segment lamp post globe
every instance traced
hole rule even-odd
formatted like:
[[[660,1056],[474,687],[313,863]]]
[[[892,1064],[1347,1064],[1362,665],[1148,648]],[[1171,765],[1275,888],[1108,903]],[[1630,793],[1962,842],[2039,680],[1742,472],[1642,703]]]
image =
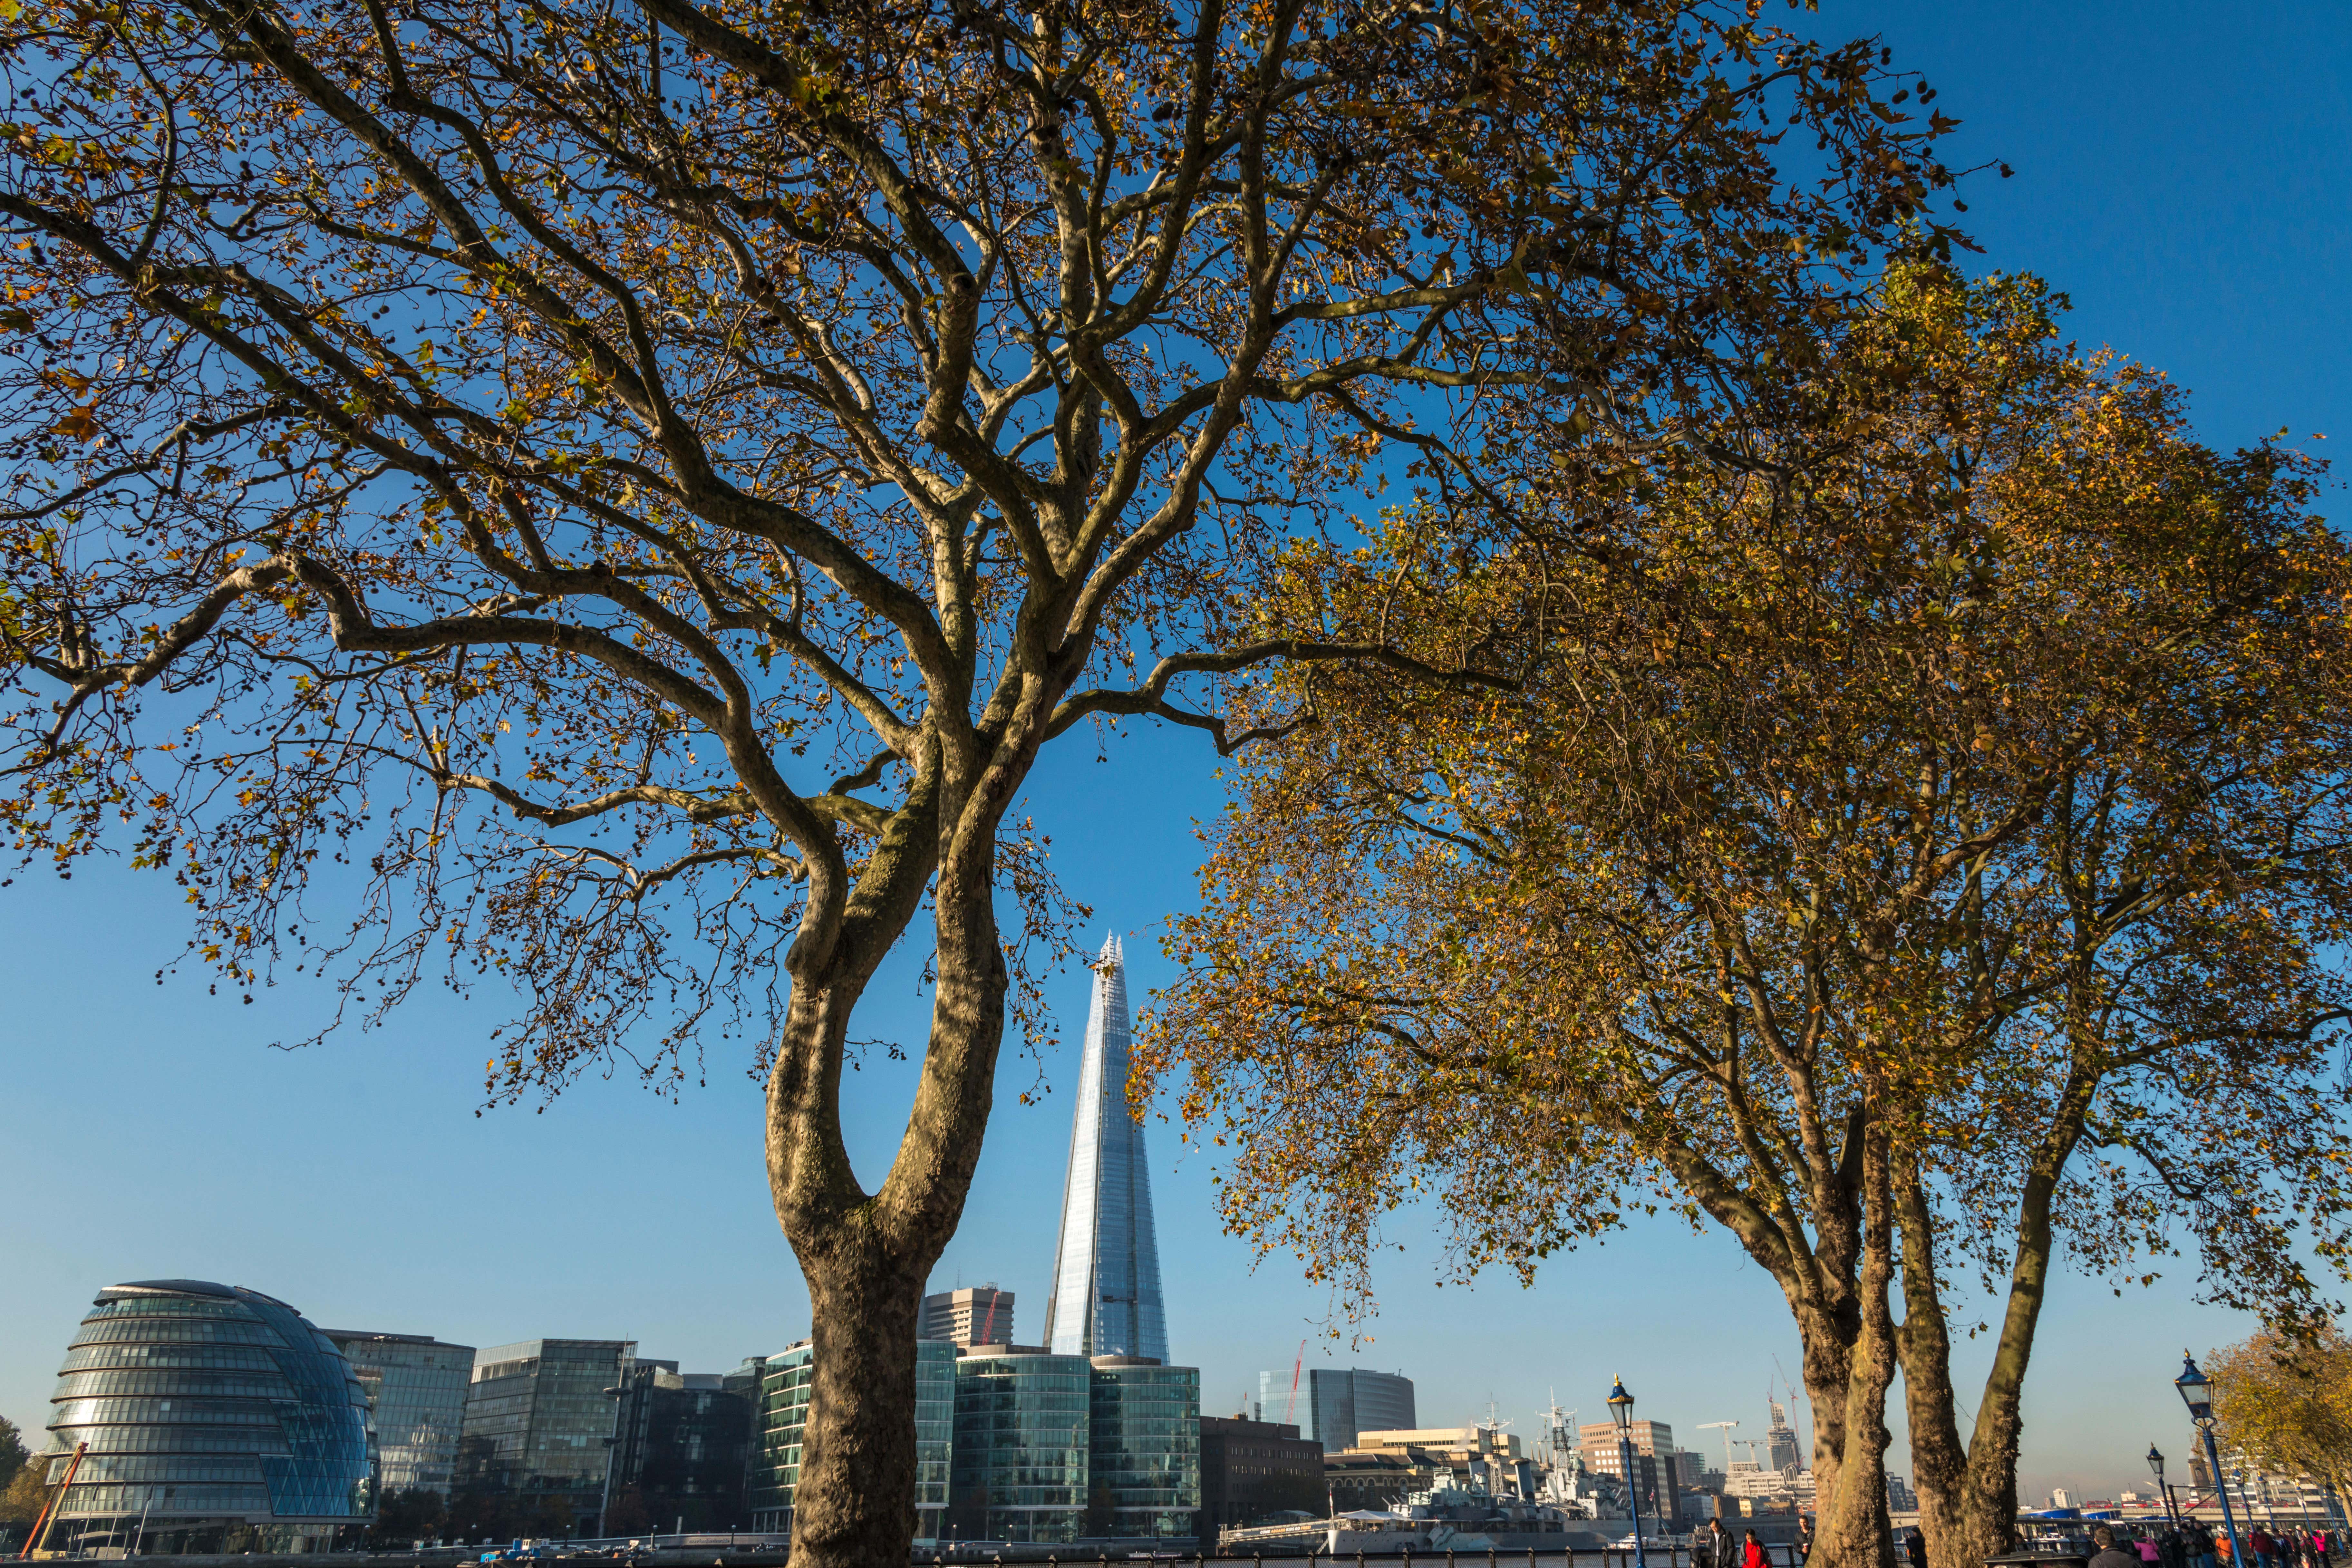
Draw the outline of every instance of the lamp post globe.
[[[2201,1438],[2208,1460],[2209,1474],[2221,1504],[2233,1563],[2243,1563],[2249,1561],[2242,1549],[2214,1434],[2215,1419],[2211,1405],[2210,1382],[2199,1368],[2190,1353],[2184,1349],[2183,1372],[2173,1381]]]
[[[1640,1519],[1638,1486],[1635,1476],[1634,1451],[1630,1434],[1631,1412],[1635,1399],[1626,1389],[1620,1375],[1615,1381],[1606,1403],[1619,1435],[1622,1475],[1625,1485],[1633,1523],[1635,1568],[1647,1568]]]
[[[2212,1421],[2210,1382],[2197,1366],[2191,1355],[2184,1350],[2184,1370],[2174,1381],[2193,1422],[2202,1429]]]

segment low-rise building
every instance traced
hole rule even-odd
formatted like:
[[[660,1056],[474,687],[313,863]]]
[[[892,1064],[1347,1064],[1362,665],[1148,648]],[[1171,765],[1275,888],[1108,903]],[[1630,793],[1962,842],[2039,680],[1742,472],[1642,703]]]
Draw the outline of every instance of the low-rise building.
[[[1203,1415],[1200,1418],[1201,1535],[1204,1551],[1214,1550],[1218,1530],[1267,1523],[1277,1514],[1302,1513],[1320,1518],[1330,1508],[1331,1497],[1326,1484],[1323,1446],[1302,1436],[1297,1425]]]

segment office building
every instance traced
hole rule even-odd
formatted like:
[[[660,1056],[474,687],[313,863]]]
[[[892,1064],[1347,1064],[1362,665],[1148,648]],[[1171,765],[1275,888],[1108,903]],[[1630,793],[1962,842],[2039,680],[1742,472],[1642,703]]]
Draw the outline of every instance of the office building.
[[[1114,934],[1096,961],[1045,1338],[1056,1356],[1137,1356],[1167,1361],[1167,1331],[1142,1123],[1132,1113],[1126,1093],[1131,1044],[1121,944]]]
[[[920,1338],[945,1341],[966,1349],[977,1344],[1009,1344],[1014,1342],[1013,1293],[988,1285],[929,1295],[923,1299],[919,1331]]]
[[[756,1439],[751,1465],[748,1507],[751,1530],[778,1532],[790,1531],[793,1491],[797,1483],[813,1376],[813,1342],[803,1340],[761,1363]],[[917,1342],[917,1536],[923,1541],[938,1540],[945,1533],[958,1387],[956,1347],[949,1342],[926,1338]]]
[[[1358,1447],[1360,1432],[1412,1429],[1416,1425],[1413,1384],[1403,1375],[1360,1369],[1316,1369],[1288,1373],[1261,1372],[1256,1417],[1263,1421],[1296,1422],[1305,1438],[1319,1443],[1328,1454]]]
[[[200,1281],[171,1279],[118,1284],[100,1290],[73,1339],[52,1396],[51,1452],[31,1462],[47,1465],[52,1485],[72,1479],[57,1505],[45,1544],[49,1552],[321,1552],[370,1521],[375,1510],[364,1391],[343,1353],[294,1309],[256,1290]]]
[[[1625,1483],[1643,1515],[1668,1525],[1680,1520],[1682,1488],[1677,1468],[1677,1453],[1668,1423],[1637,1419],[1630,1423],[1627,1434],[1634,1447],[1632,1473],[1627,1473],[1618,1432],[1612,1423],[1586,1424],[1579,1428],[1580,1450],[1590,1468]]]
[[[1090,1372],[1087,1538],[1123,1539],[1191,1537],[1197,1533],[1201,1498],[1199,1378],[1197,1368],[1167,1366],[1147,1357],[1094,1357]]]
[[[1891,1513],[1913,1513],[1918,1510],[1917,1498],[1905,1477],[1889,1473],[1886,1478],[1887,1506]]]
[[[1786,1408],[1778,1401],[1768,1398],[1769,1416],[1766,1459],[1767,1468],[1784,1473],[1806,1468],[1805,1460],[1795,1430],[1790,1421]]]
[[[476,1348],[446,1343],[428,1336],[330,1330],[323,1331],[345,1355],[366,1394],[369,1429],[377,1453],[379,1495],[390,1499],[416,1489],[447,1496],[451,1490]]]
[[[955,1361],[950,1533],[957,1540],[1073,1542],[1082,1534],[1089,1492],[1092,1365],[1086,1357],[1035,1353],[971,1354]]]
[[[636,1366],[635,1343],[628,1341],[541,1339],[478,1350],[475,1354],[457,1463],[457,1491],[501,1503],[500,1517],[531,1532],[552,1536],[599,1533],[617,1415],[614,1391]]]
[[[1332,1501],[1325,1479],[1322,1445],[1303,1437],[1297,1425],[1203,1415],[1200,1419],[1201,1550],[1214,1551],[1219,1529],[1262,1524],[1286,1511],[1323,1517]]]
[[[678,1373],[672,1364],[640,1360],[624,1376],[614,1440],[604,1531],[616,1535],[663,1530],[697,1531],[734,1530],[745,1526],[745,1494],[758,1392],[738,1376]]]

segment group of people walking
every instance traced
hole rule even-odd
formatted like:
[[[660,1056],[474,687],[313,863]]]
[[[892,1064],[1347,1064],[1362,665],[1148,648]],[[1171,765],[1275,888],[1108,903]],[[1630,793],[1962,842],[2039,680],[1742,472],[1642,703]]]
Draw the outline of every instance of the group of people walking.
[[[2338,1542],[2331,1531],[2289,1529],[2275,1532],[2258,1523],[2239,1537],[2248,1562],[2235,1563],[2227,1534],[2218,1534],[2203,1522],[2191,1519],[2179,1525],[2137,1535],[2102,1524],[2092,1532],[2096,1552],[2090,1568],[2332,1568],[2332,1552]]]

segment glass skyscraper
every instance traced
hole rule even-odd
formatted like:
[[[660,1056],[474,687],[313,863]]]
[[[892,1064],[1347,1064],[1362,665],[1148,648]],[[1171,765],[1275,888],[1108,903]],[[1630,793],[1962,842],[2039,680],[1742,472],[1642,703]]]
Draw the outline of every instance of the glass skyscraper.
[[[369,1428],[378,1454],[380,1494],[388,1498],[415,1489],[446,1495],[451,1491],[476,1349],[440,1342],[431,1337],[344,1331],[323,1331],[350,1361],[367,1398]]]
[[[635,1363],[635,1342],[543,1339],[476,1351],[456,1479],[458,1491],[500,1492],[541,1506],[547,1530],[561,1517],[578,1533],[594,1533],[605,1500],[608,1460],[617,1419],[614,1390]]]
[[[1138,1356],[1167,1361],[1167,1331],[1142,1123],[1131,1113],[1126,1094],[1131,1039],[1121,945],[1113,934],[1096,963],[1045,1331],[1047,1347],[1057,1356]]]
[[[144,1552],[296,1552],[329,1549],[346,1527],[365,1525],[375,1511],[364,1394],[343,1353],[284,1302],[244,1288],[176,1279],[119,1284],[101,1290],[75,1336],[52,1397],[51,1449],[43,1458],[53,1485],[73,1473],[48,1532],[51,1551],[140,1548]]]

